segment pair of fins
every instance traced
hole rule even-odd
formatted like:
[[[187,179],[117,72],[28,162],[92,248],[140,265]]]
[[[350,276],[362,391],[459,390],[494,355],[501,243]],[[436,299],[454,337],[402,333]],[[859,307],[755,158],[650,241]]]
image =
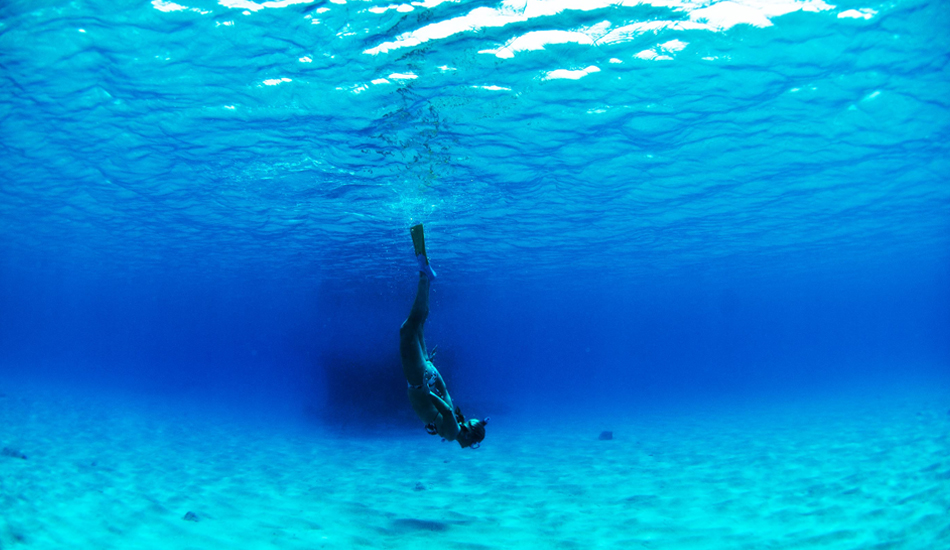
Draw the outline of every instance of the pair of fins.
[[[419,270],[425,274],[430,281],[435,278],[436,274],[429,264],[426,252],[423,223],[411,226],[410,231],[417,261],[419,265]]]

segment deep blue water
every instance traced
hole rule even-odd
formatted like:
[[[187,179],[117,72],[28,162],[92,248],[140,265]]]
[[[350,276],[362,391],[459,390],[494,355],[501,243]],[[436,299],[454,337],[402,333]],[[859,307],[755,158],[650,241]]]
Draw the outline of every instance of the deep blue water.
[[[234,408],[261,407],[332,420],[392,418],[413,424],[398,363],[397,331],[416,289],[409,225],[423,221],[437,278],[426,336],[454,396],[472,415],[539,408],[584,416],[596,410],[768,396],[801,396],[904,383],[946,383],[950,367],[950,29],[950,6],[938,0],[814,2],[569,1],[385,2],[118,1],[6,0],[0,11],[0,378],[216,400]]]

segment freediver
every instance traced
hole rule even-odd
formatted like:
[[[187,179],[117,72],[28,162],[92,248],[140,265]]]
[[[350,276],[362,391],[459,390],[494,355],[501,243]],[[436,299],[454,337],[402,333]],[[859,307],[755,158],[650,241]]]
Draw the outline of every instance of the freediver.
[[[419,268],[419,279],[416,296],[408,317],[400,329],[400,354],[403,371],[408,383],[408,396],[414,411],[425,425],[427,432],[432,435],[438,434],[445,440],[458,442],[462,448],[478,448],[485,436],[485,427],[489,419],[471,419],[466,421],[459,408],[455,407],[439,372],[431,361],[435,354],[429,355],[425,344],[423,328],[429,312],[429,296],[430,282],[437,276],[429,264],[425,248],[423,225],[419,224],[410,228],[411,235]]]

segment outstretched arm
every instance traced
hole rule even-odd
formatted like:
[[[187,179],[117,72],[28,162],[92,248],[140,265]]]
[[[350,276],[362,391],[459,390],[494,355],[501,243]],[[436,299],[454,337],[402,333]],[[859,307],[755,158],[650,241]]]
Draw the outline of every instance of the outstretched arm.
[[[442,399],[438,396],[430,392],[429,396],[432,403],[440,413],[442,421],[440,426],[437,425],[440,435],[447,440],[451,441],[455,440],[460,430],[459,426],[455,418],[454,412],[450,406]]]

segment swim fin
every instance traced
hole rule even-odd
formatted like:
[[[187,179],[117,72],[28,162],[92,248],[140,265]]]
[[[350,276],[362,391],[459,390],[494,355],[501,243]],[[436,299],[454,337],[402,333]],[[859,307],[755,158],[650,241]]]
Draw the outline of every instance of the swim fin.
[[[425,256],[426,252],[425,246],[424,231],[423,224],[420,223],[411,227],[410,230],[416,256],[422,255]]]
[[[419,265],[419,270],[427,275],[430,280],[434,279],[436,275],[434,271],[429,264],[426,252],[424,234],[423,224],[418,224],[411,227],[410,231],[414,247],[416,258]]]

